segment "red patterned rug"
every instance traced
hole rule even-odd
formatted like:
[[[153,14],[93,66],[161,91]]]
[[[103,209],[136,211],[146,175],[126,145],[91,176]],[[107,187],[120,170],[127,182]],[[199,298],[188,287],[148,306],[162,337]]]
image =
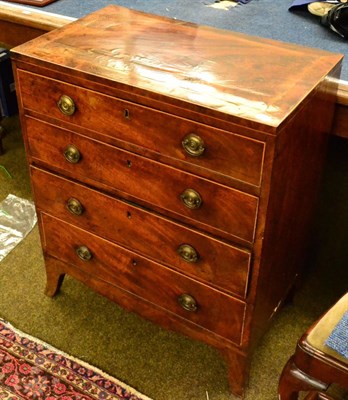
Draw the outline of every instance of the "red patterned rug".
[[[24,399],[33,400],[43,399],[48,400],[118,400],[122,399],[133,400],[151,400],[145,396],[114,378],[106,375],[99,370],[79,360],[75,359],[40,341],[15,329],[7,322],[0,318],[0,400],[20,400]]]

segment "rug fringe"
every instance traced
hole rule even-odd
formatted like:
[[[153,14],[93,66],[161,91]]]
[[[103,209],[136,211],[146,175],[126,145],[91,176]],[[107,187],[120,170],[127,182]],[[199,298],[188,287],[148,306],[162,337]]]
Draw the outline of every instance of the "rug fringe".
[[[93,370],[96,373],[101,375],[107,379],[124,388],[130,393],[138,397],[142,400],[154,400],[145,395],[137,391],[137,390],[116,378],[112,376],[98,368],[78,358],[68,354],[47,343],[16,328],[9,322],[0,317],[0,322],[6,326],[18,335],[25,338],[37,343],[54,352],[79,364],[87,369]]]

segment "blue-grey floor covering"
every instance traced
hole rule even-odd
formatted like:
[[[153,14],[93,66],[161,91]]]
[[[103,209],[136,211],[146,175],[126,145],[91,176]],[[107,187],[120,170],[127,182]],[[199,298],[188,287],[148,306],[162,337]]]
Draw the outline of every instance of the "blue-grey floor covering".
[[[320,24],[319,18],[311,14],[305,9],[293,11],[287,11],[293,0],[253,0],[246,4],[241,4],[226,11],[212,8],[207,6],[215,2],[212,0],[112,0],[59,0],[43,8],[46,11],[78,18],[110,4],[114,4],[159,15],[180,19],[186,21],[244,33],[277,40],[294,43],[306,46],[319,48],[348,55],[348,42],[335,33]],[[348,80],[348,59],[343,61],[342,79]]]

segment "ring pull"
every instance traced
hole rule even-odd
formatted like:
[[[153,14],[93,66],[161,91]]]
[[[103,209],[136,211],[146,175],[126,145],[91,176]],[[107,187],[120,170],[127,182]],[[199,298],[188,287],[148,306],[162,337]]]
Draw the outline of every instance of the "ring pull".
[[[187,208],[192,209],[197,209],[201,207],[202,203],[202,199],[199,193],[192,189],[186,189],[180,196],[181,201],[182,201]]]
[[[57,103],[57,105],[62,114],[69,116],[73,115],[75,113],[76,109],[76,107],[74,102],[72,98],[67,95],[62,95]]]
[[[83,213],[84,209],[80,201],[74,198],[70,198],[67,202],[67,208],[70,213],[74,215],[79,216]]]
[[[76,249],[76,253],[79,258],[84,261],[90,261],[92,257],[92,253],[91,252],[88,248],[89,247],[83,246],[81,246]]]
[[[73,164],[75,164],[79,162],[81,158],[81,155],[77,147],[73,145],[68,145],[64,151],[64,156],[67,161]]]
[[[183,294],[182,294],[178,297],[178,301],[182,308],[187,311],[192,312],[193,312],[197,311],[198,307],[196,300],[190,295],[185,293]]]
[[[197,251],[191,245],[187,244],[182,244],[178,247],[177,252],[183,260],[189,263],[196,263],[199,259],[199,255]]]
[[[203,139],[199,136],[195,134],[191,133],[187,135],[186,135],[182,141],[182,145],[187,154],[191,156],[196,157],[203,155],[205,151],[205,145]]]

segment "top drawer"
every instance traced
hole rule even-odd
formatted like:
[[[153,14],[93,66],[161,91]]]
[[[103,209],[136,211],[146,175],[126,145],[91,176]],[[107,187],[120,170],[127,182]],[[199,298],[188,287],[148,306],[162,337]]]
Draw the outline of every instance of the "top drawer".
[[[18,70],[18,79],[24,108],[85,128],[96,131],[105,135],[133,144],[168,157],[182,161],[199,168],[201,176],[206,176],[204,171],[209,170],[255,186],[260,186],[265,143],[214,128],[149,108],[132,103],[76,86],[47,78],[21,70]],[[56,106],[63,95],[69,96],[73,101],[75,109],[72,115],[66,115]]]

